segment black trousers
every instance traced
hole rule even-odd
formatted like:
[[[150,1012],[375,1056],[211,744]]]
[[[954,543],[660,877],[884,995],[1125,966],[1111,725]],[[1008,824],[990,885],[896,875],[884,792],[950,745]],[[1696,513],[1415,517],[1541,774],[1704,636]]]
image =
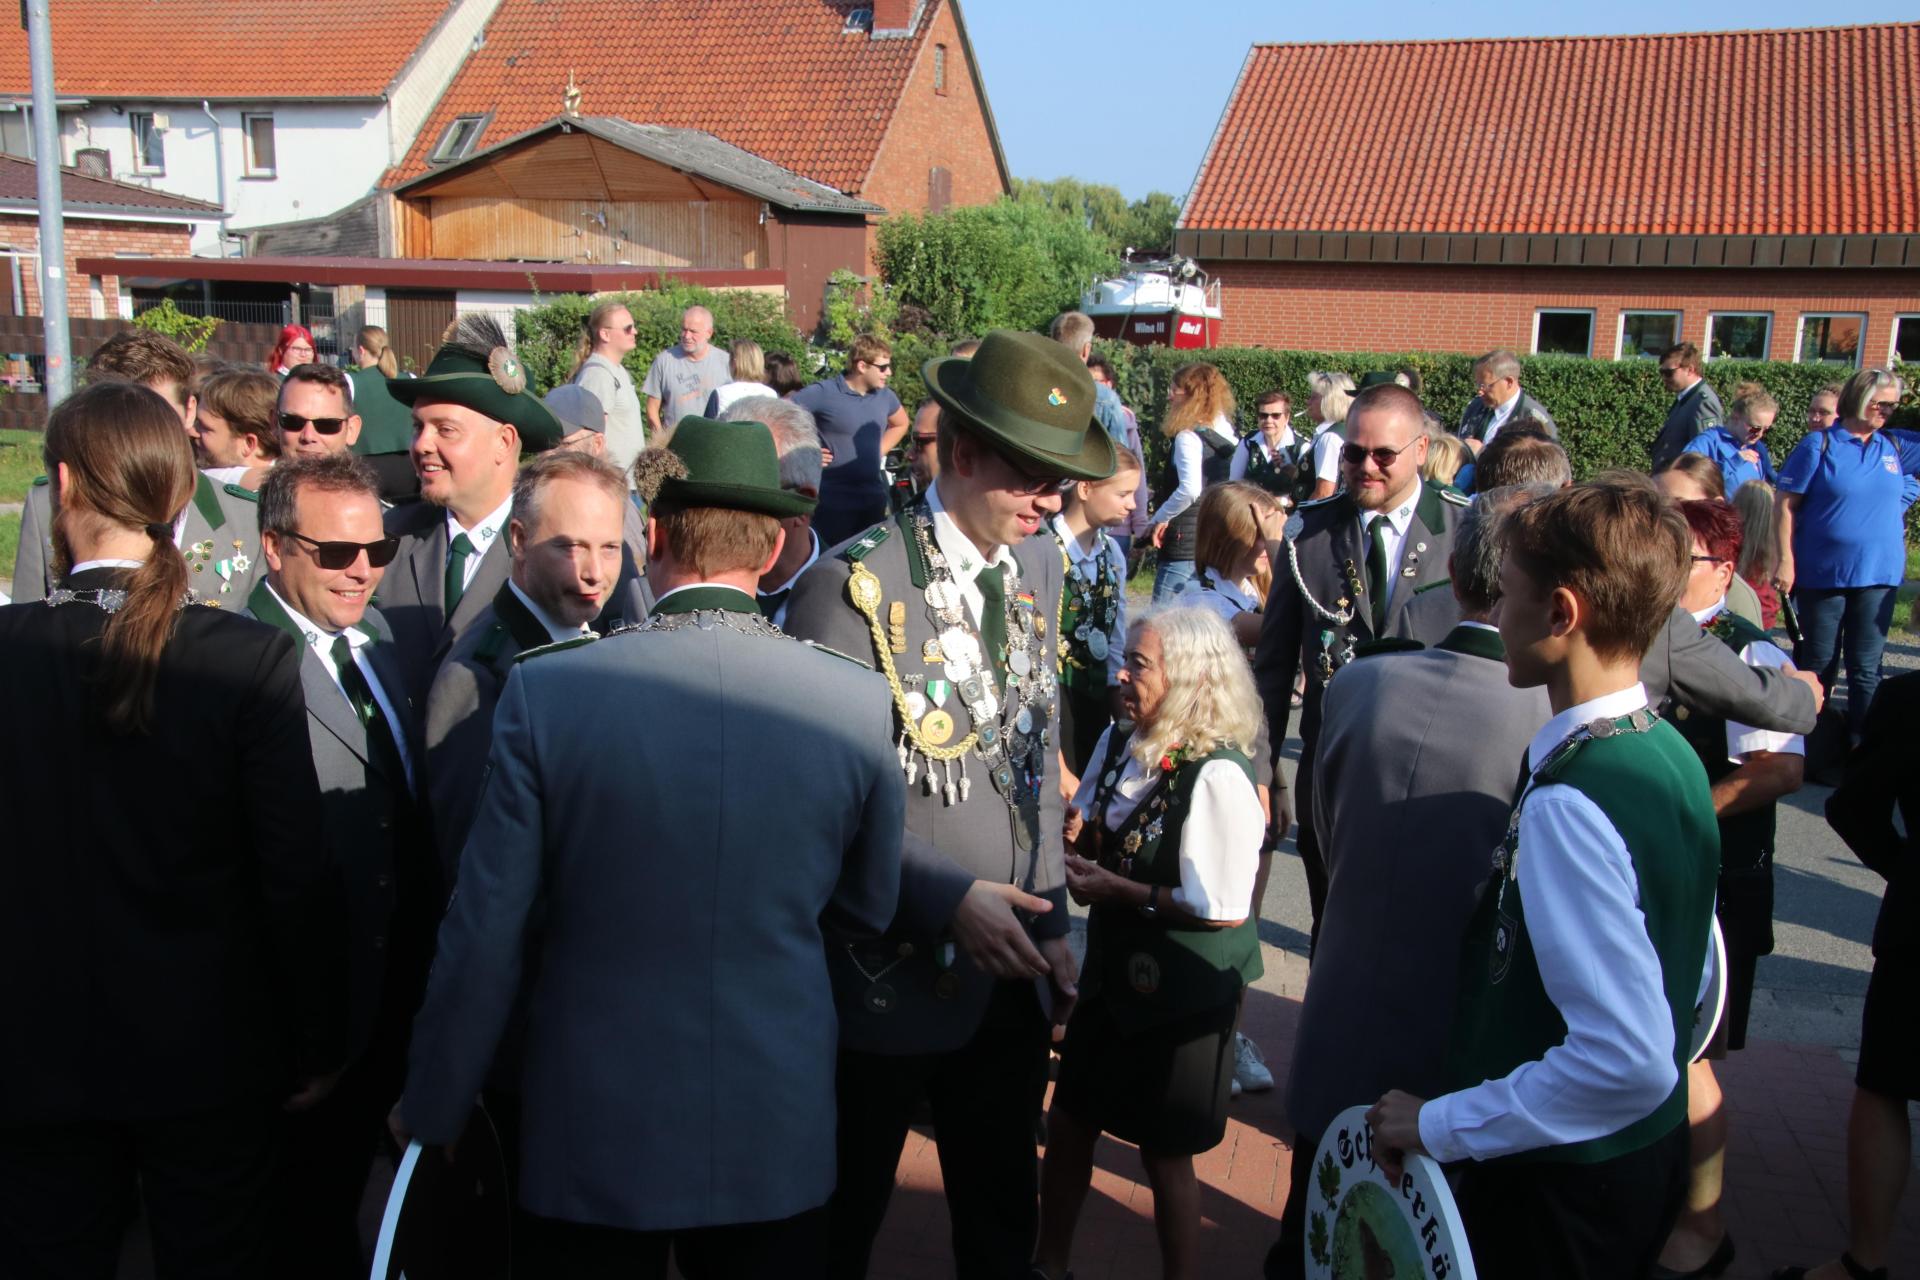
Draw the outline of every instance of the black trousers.
[[[752,1280],[757,1277],[779,1277],[783,1280],[819,1280],[826,1275],[825,1260],[827,1217],[824,1206],[783,1220],[672,1231],[634,1231],[548,1219],[522,1211],[515,1214],[514,1275],[553,1280],[665,1280],[670,1255],[685,1280]]]
[[[978,1030],[966,1045],[945,1054],[896,1056],[842,1051],[838,1068],[838,1186],[830,1204],[830,1275],[836,1280],[855,1280],[866,1275],[873,1242],[885,1217],[908,1127],[922,1099],[930,1104],[952,1230],[952,1243],[959,1280],[1027,1280],[1038,1224],[1038,1164],[1035,1134],[1047,1080],[1050,1031],[1032,982],[998,982]]]
[[[1689,1167],[1688,1126],[1684,1123],[1643,1149],[1596,1164],[1473,1162],[1462,1168],[1455,1192],[1478,1274],[1485,1280],[1532,1280],[1550,1275],[1558,1280],[1632,1280],[1648,1276],[1683,1206]]]
[[[0,1129],[0,1275],[10,1280],[112,1280],[137,1199],[145,1199],[157,1280],[251,1280],[275,1274],[272,1189],[279,1136],[275,1103],[262,1102],[156,1120]]]
[[[1304,1275],[1305,1223],[1313,1179],[1313,1162],[1322,1136],[1296,1135],[1291,1157],[1289,1194],[1279,1224],[1279,1237],[1264,1259],[1263,1274],[1265,1280],[1300,1280]]]

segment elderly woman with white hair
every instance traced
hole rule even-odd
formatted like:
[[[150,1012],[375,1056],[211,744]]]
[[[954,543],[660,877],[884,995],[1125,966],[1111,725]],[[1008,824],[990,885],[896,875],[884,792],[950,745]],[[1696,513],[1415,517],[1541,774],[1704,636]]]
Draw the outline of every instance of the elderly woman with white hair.
[[[1060,1070],[1049,1118],[1036,1275],[1065,1276],[1076,1221],[1090,1183],[1092,1150],[1102,1131],[1138,1145],[1155,1200],[1155,1220],[1165,1276],[1192,1276],[1199,1262],[1200,1201],[1192,1158],[1222,1140],[1234,1063],[1232,1040],[1241,991],[1262,972],[1252,898],[1264,825],[1248,751],[1256,733],[1258,700],[1246,660],[1226,624],[1211,610],[1181,608],[1150,615],[1131,627],[1119,685],[1131,732],[1114,725],[1101,738],[1068,815],[1067,886],[1077,901],[1092,906],[1079,999],[1066,1029]]]

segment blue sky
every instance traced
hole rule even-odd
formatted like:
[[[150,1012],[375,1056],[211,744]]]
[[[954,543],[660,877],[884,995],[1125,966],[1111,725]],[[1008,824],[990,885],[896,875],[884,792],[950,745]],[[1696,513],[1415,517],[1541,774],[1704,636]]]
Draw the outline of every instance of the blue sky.
[[[1245,0],[961,0],[1012,173],[1018,177],[1075,177],[1116,186],[1132,199],[1158,188],[1184,198],[1251,43],[1266,42],[1598,34],[1812,26],[1913,20],[1914,0],[1830,0],[1817,6],[1802,0],[1747,0],[1737,8],[1621,6],[1502,0],[1460,6],[1433,0],[1335,0],[1312,4]]]

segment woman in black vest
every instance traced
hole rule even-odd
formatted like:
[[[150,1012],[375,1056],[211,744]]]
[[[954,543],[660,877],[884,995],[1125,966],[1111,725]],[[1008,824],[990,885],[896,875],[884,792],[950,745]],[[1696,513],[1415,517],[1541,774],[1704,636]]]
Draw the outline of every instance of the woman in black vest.
[[[1247,752],[1257,730],[1257,698],[1246,661],[1223,621],[1205,609],[1176,609],[1136,622],[1129,633],[1120,697],[1133,732],[1110,728],[1100,741],[1068,816],[1067,886],[1077,900],[1092,907],[1079,1000],[1068,1024],[1049,1122],[1036,1273],[1055,1280],[1065,1275],[1074,1229],[1090,1182],[1092,1149],[1102,1131],[1138,1145],[1155,1200],[1155,1223],[1166,1277],[1191,1276],[1198,1263],[1200,1204],[1192,1157],[1220,1143],[1234,1066],[1231,1042],[1241,990],[1261,973],[1253,893],[1264,823]]]
[[[255,1277],[279,1274],[269,1201],[282,1108],[312,1105],[343,1061],[344,919],[330,877],[294,640],[285,634],[193,600],[174,528],[196,485],[190,445],[174,409],[151,389],[100,381],[68,399],[49,416],[42,450],[53,488],[56,587],[45,600],[0,609],[0,717],[17,731],[0,737],[0,797],[13,827],[0,852],[0,1002],[9,1020],[0,1048],[0,1275],[112,1275],[137,1198],[145,1203],[159,1276]]]
[[[1194,573],[1196,503],[1205,485],[1227,479],[1238,438],[1233,425],[1234,401],[1230,387],[1218,369],[1207,363],[1186,364],[1173,375],[1162,432],[1172,443],[1161,481],[1162,502],[1151,518],[1150,538],[1159,553],[1152,599],[1157,605],[1178,594]]]

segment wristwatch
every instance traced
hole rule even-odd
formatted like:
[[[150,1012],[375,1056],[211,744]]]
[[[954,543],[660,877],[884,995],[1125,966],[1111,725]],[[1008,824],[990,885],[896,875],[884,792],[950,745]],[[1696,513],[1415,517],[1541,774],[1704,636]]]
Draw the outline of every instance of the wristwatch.
[[[1145,904],[1138,909],[1145,916],[1150,918],[1157,915],[1160,886],[1154,884],[1150,889],[1148,898]]]

